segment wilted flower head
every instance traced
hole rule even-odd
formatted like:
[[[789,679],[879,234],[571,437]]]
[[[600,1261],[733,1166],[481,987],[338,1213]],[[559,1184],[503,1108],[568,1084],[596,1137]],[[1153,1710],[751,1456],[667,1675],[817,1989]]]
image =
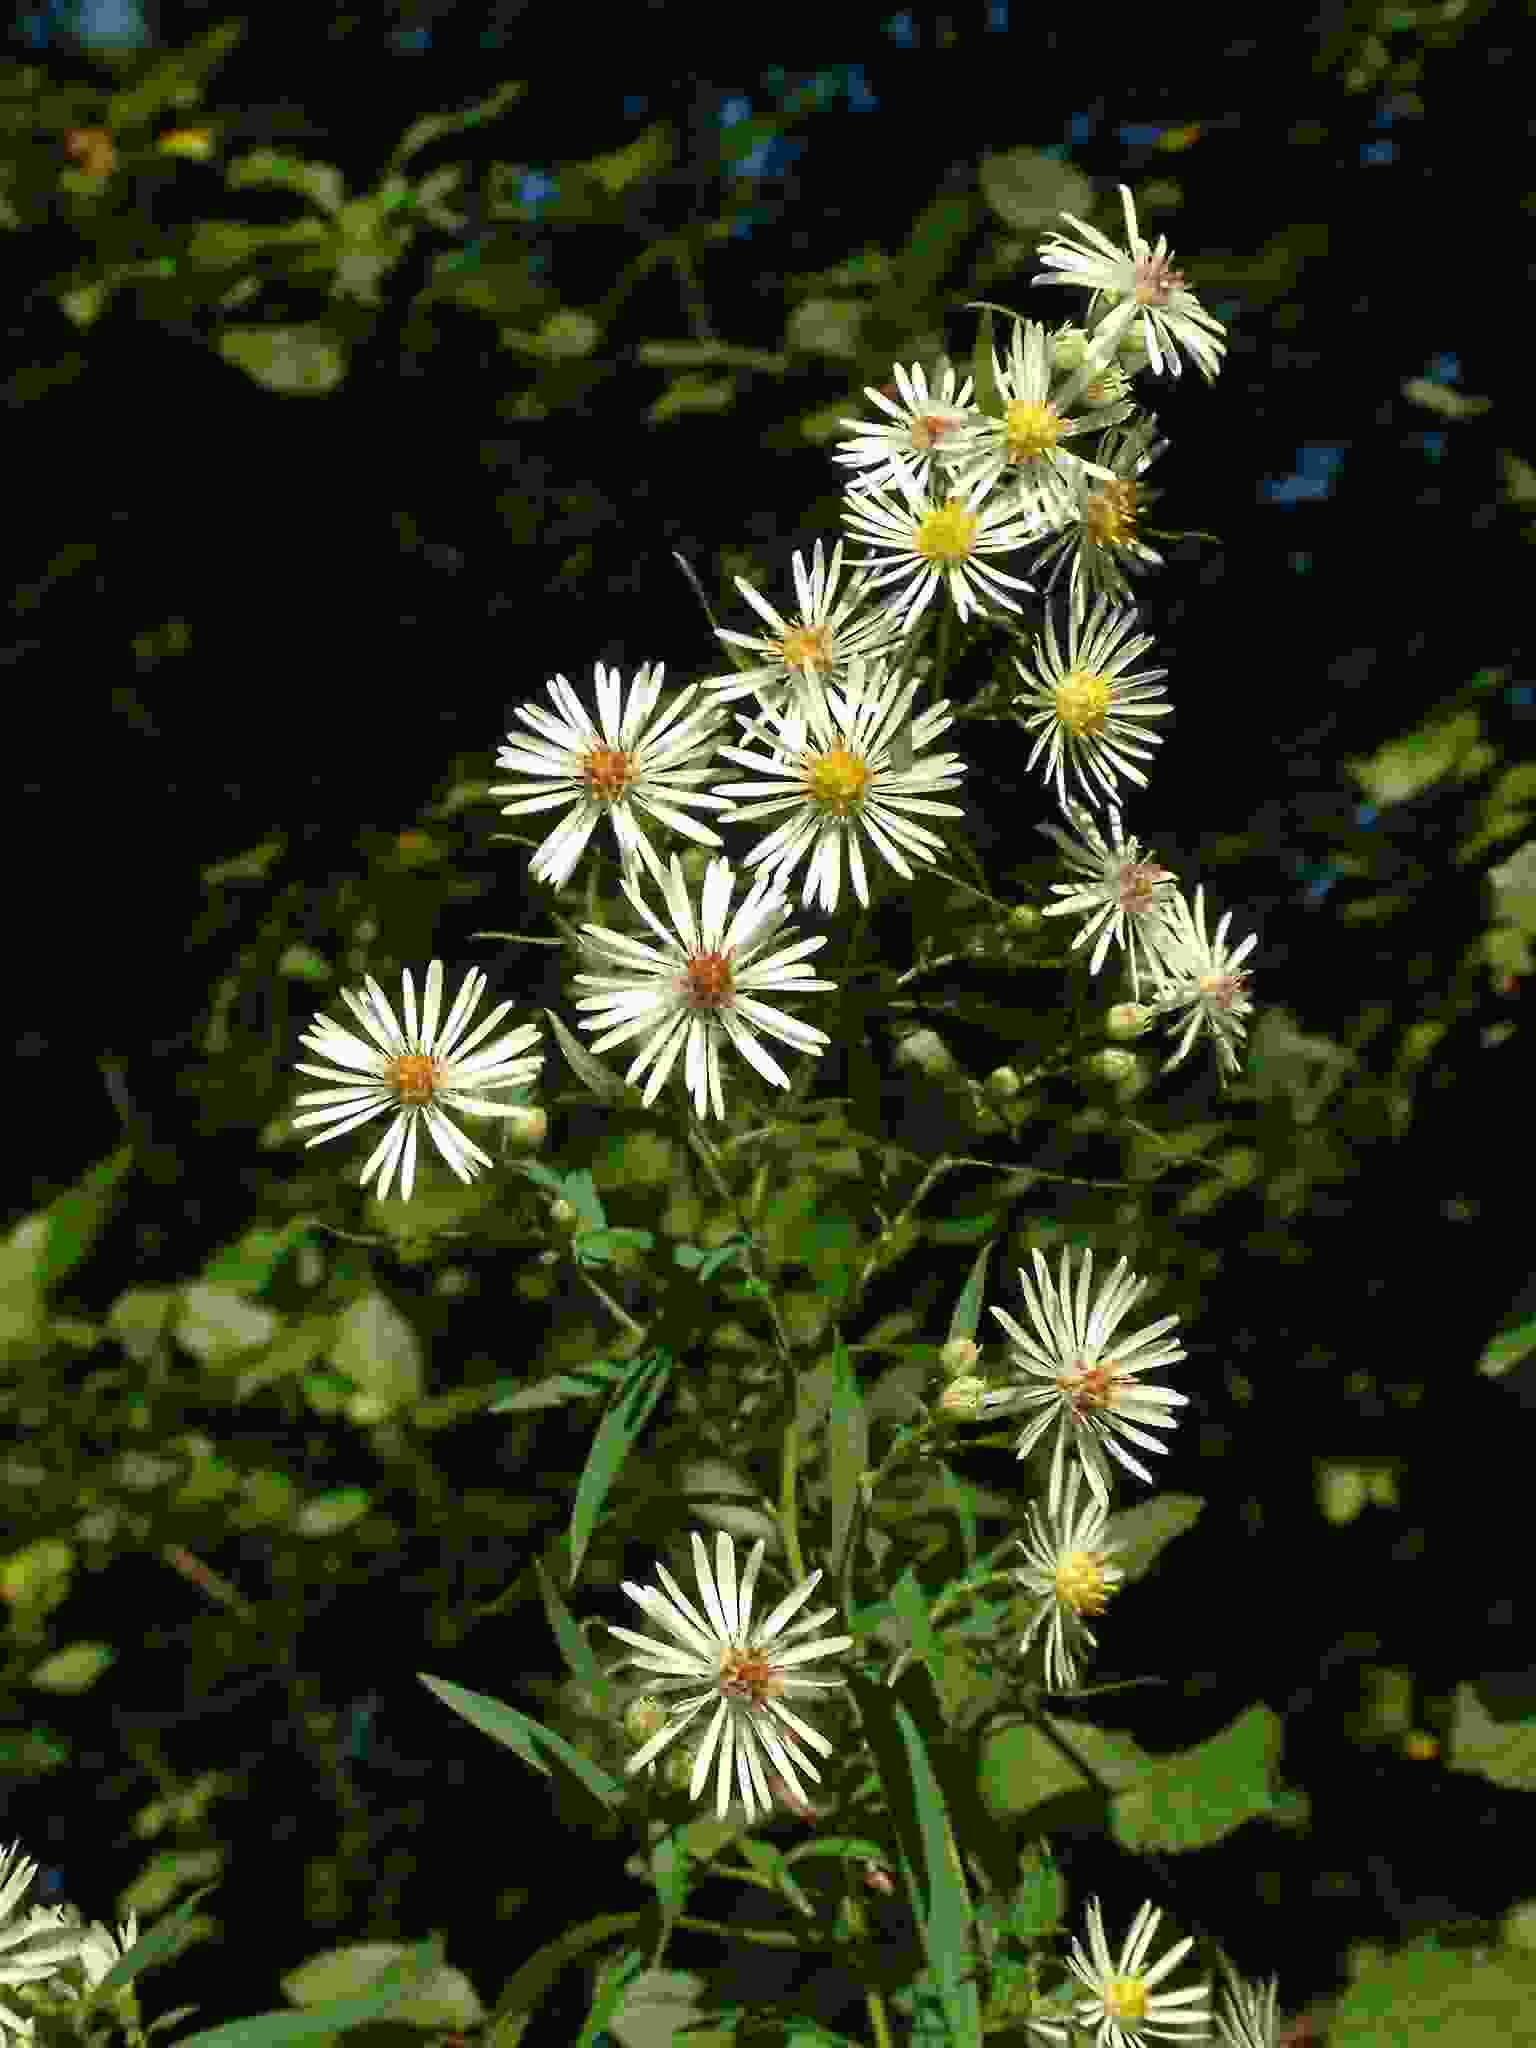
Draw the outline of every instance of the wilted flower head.
[[[969,422],[976,417],[971,377],[959,381],[954,367],[946,363],[931,387],[923,366],[915,363],[909,372],[899,364],[892,367],[898,401],[870,386],[864,394],[886,417],[878,422],[844,419],[841,424],[852,429],[855,438],[840,442],[833,460],[858,472],[851,482],[854,489],[876,488],[905,473],[920,490],[929,489],[935,464],[952,474],[954,452]]]
[[[1176,879],[1174,872],[1157,867],[1135,838],[1123,835],[1119,807],[1110,805],[1108,837],[1087,807],[1075,802],[1066,806],[1067,819],[1076,829],[1076,839],[1053,824],[1041,824],[1036,828],[1056,842],[1079,879],[1050,886],[1061,900],[1045,909],[1042,915],[1078,914],[1087,920],[1071,944],[1074,951],[1098,935],[1089,970],[1097,975],[1112,940],[1124,949],[1132,974],[1133,990],[1139,1000],[1140,955],[1154,945],[1164,929],[1163,910]]]

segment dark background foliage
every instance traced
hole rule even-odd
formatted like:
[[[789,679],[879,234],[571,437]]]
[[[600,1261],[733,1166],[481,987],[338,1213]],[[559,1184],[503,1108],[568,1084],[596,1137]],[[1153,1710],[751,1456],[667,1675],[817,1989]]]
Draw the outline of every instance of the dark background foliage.
[[[421,234],[371,310],[335,310],[318,284],[275,279],[264,317],[350,319],[348,375],[326,398],[279,398],[214,351],[209,308],[124,289],[84,328],[59,306],[81,232],[62,202],[9,238],[6,361],[14,600],[6,655],[21,933],[12,945],[15,1213],[40,1205],[128,1136],[134,1177],[71,1300],[100,1316],[125,1288],[183,1280],[250,1221],[311,1205],[328,1160],[256,1143],[291,1099],[293,1039],[315,1001],[278,963],[387,904],[392,954],[483,965],[501,995],[558,1003],[561,956],[469,937],[543,919],[521,850],[491,846],[495,812],[451,802],[547,675],[660,658],[682,680],[719,666],[677,551],[736,622],[731,574],[782,590],[790,549],[836,531],[836,472],[794,422],[812,409],[854,410],[882,355],[969,349],[977,257],[995,229],[976,187],[984,156],[1025,145],[1067,154],[1096,187],[1176,180],[1161,227],[1232,334],[1223,377],[1160,390],[1162,524],[1220,537],[1177,541],[1147,600],[1178,710],[1134,829],[1260,935],[1256,995],[1352,1061],[1308,1124],[1279,1096],[1246,1099],[1261,1174],[1164,1242],[1193,1297],[1187,1410],[1166,1483],[1209,1500],[1203,1524],[1118,1611],[1096,1676],[1160,1675],[1113,1710],[1152,1749],[1197,1740],[1257,1696],[1285,1715],[1284,1775],[1310,1802],[1306,1826],[1249,1828],[1159,1876],[1187,1924],[1213,1927],[1248,1969],[1282,1968],[1288,2007],[1331,1990],[1350,1941],[1496,1916],[1513,1896],[1491,1842],[1529,1803],[1360,1730],[1366,1671],[1406,1670],[1420,1725],[1460,1680],[1529,1662],[1522,1493],[1531,1411],[1472,1368],[1527,1274],[1511,1120],[1530,1098],[1508,982],[1467,962],[1487,915],[1481,862],[1457,863],[1482,787],[1447,783],[1374,807],[1347,769],[1475,681],[1481,732],[1505,760],[1529,752],[1531,693],[1514,664],[1522,536],[1498,492],[1510,388],[1504,356],[1528,218],[1517,165],[1495,168],[1486,139],[1524,132],[1513,32],[1495,11],[1280,10],[1245,24],[1201,9],[785,13],[460,7],[258,14],[214,81],[218,156],[125,168],[120,202],[149,248],[232,211],[220,163],[260,144],[334,164],[363,193],[412,119],[526,78],[515,108],[421,155],[468,165],[461,227]],[[369,1445],[275,1399],[237,1412],[240,1461],[373,1488],[373,1516],[317,1566],[260,1528],[235,1536],[210,1509],[205,1550],[248,1606],[232,1609],[147,1547],[82,1581],[68,1632],[120,1647],[109,1682],[49,1710],[71,1768],[6,1777],[3,1821],[97,1914],[143,1866],[143,1806],[223,1773],[208,1825],[233,1851],[215,1901],[224,1939],[178,1965],[175,1991],[218,2017],[259,2009],[314,1940],[440,1927],[482,1991],[592,1900],[543,1787],[421,1693],[422,1665],[526,1705],[555,1660],[525,1566],[563,1526],[588,1418],[507,1429],[482,1417]],[[880,299],[853,362],[791,350],[788,369],[739,367],[728,409],[654,417],[669,380],[641,344],[679,338],[777,356],[806,281],[870,247],[910,261],[913,221],[952,200],[922,332]],[[374,1272],[429,1338],[447,1329],[468,1383],[523,1368],[531,1322],[562,1308],[511,1296],[490,1254],[405,1249]],[[480,313],[432,287],[445,262],[526,265],[550,308],[596,308],[646,247],[684,234],[692,259],[645,276],[592,352],[530,366]],[[969,829],[1000,893],[1038,888],[1041,787],[990,727]],[[681,138],[674,161],[597,220],[540,210],[537,184],[662,122]],[[47,1410],[13,1410],[14,1434],[69,1487],[81,1415],[111,1436],[133,1391],[95,1392],[96,1354],[55,1364]],[[110,58],[38,12],[12,30],[12,55],[89,103]],[[1336,1528],[1317,1511],[1321,1457],[1390,1467],[1398,1500]],[[1075,1885],[1133,1905],[1154,1884],[1093,1835],[1059,1845]],[[733,167],[730,130],[812,82],[817,110]],[[1215,1080],[1197,1060],[1157,1089],[1161,1130],[1214,1115]],[[1446,422],[1403,395],[1415,377],[1491,397],[1486,416]],[[488,167],[512,162],[536,195],[512,227],[486,215]],[[985,293],[1060,320],[1067,294],[1025,292],[1030,263]],[[1077,1173],[1117,1171],[1072,1137],[1027,1153]],[[881,1099],[904,1144],[930,1139],[885,1066]],[[167,4],[150,26],[176,47],[217,17]],[[232,1417],[181,1392],[175,1424],[223,1438]],[[573,1113],[551,1135],[572,1158],[605,1124]],[[63,161],[56,134],[17,145],[29,177]],[[1008,978],[979,965],[951,988],[998,1001]],[[876,926],[892,959],[905,943],[899,892]],[[911,1263],[878,1284],[872,1311],[911,1296]],[[972,1476],[1010,1485],[1006,1455],[975,1452]],[[458,1300],[436,1285],[445,1260],[473,1282]],[[1347,916],[1376,892],[1393,915]]]

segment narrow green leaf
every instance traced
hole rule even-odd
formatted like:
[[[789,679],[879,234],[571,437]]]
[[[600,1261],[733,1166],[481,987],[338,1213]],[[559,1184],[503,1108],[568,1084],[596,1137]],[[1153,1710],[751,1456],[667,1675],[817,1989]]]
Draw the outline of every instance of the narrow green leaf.
[[[937,1676],[942,1660],[942,1648],[931,1624],[928,1601],[909,1566],[891,1588],[891,1602],[897,1614],[908,1630],[915,1654],[929,1665],[930,1671]]]
[[[633,1092],[623,1078],[592,1055],[585,1045],[572,1034],[555,1012],[546,1008],[545,1013],[561,1049],[577,1077],[599,1100],[612,1104],[620,1103]]]
[[[133,1165],[133,1148],[125,1146],[95,1165],[28,1223],[40,1226],[30,1232],[18,1225],[8,1244],[0,1278],[6,1286],[22,1282],[38,1294],[46,1294],[83,1261],[112,1213],[118,1189]]]
[[[409,1956],[391,1968],[367,1991],[300,2011],[280,2011],[246,2017],[184,2038],[177,2048],[284,2048],[290,2042],[337,2034],[382,2016],[398,2003],[421,1975],[439,1967],[444,1959],[441,1939],[435,1936],[417,1945]]]
[[[204,1884],[171,1912],[159,1920],[154,1928],[141,1936],[100,1981],[90,1995],[94,1998],[109,1996],[147,1970],[176,1956],[196,1938],[192,1925],[196,1907],[214,1887]]]
[[[597,1916],[565,1932],[533,1953],[505,1983],[495,2005],[488,2037],[501,2048],[520,2039],[522,2029],[515,2023],[534,2011],[566,1967],[586,1950],[603,1945],[617,1935],[634,1929],[641,1916],[634,1911]]]
[[[943,1800],[917,1723],[898,1700],[894,1715],[905,1747],[922,1840],[925,1893],[920,1921],[925,1953],[943,2005],[952,2048],[980,2048],[982,2037],[978,1988],[969,1968],[968,1930],[973,1915],[947,1823]]]
[[[604,1501],[625,1460],[643,1432],[671,1376],[675,1361],[663,1350],[640,1355],[632,1362],[624,1383],[599,1424],[577,1486],[569,1533],[571,1553],[570,1583],[574,1583]]]
[[[548,1618],[565,1662],[573,1675],[585,1685],[605,1710],[611,1706],[614,1695],[612,1683],[602,1669],[588,1639],[568,1609],[541,1562],[535,1560],[535,1571]]]
[[[1486,1345],[1477,1363],[1477,1371],[1482,1375],[1496,1378],[1511,1370],[1536,1348],[1536,1317],[1531,1317],[1509,1330],[1496,1334]]]
[[[827,1417],[828,1476],[830,1492],[831,1556],[840,1568],[851,1530],[857,1502],[860,1477],[869,1467],[868,1418],[855,1372],[840,1334],[834,1338]]]
[[[614,1964],[605,1970],[575,2048],[593,2048],[620,2004],[628,1986],[640,1973],[644,1966],[644,1959],[638,1950],[627,1950]]]
[[[614,1807],[623,1801],[623,1786],[565,1741],[559,1734],[493,1698],[419,1671],[418,1678],[448,1706],[472,1724],[506,1746],[543,1775],[553,1775],[539,1752],[545,1749],[605,1806]]]
[[[975,1339],[983,1299],[988,1261],[996,1240],[990,1238],[977,1256],[954,1309],[949,1328],[949,1339]]]
[[[561,1405],[567,1400],[597,1396],[623,1380],[628,1366],[615,1361],[596,1360],[568,1372],[557,1373],[530,1385],[498,1381],[497,1387],[511,1386],[512,1390],[491,1403],[488,1412],[497,1413],[535,1410]]]

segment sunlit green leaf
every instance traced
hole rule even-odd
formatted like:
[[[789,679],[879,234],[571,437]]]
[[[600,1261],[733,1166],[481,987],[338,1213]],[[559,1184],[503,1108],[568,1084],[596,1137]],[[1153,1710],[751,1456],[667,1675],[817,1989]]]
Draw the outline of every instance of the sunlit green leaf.
[[[295,2012],[277,2011],[237,2020],[183,2038],[179,2048],[285,2048],[288,2043],[346,2031],[390,2012],[427,1974],[436,1971],[442,1963],[442,1945],[438,1936],[418,1944],[374,1981],[368,1989]]]
[[[643,1432],[671,1376],[674,1362],[663,1350],[637,1356],[598,1427],[577,1485],[570,1526],[571,1569],[570,1584],[575,1582],[603,1502],[629,1454]]]

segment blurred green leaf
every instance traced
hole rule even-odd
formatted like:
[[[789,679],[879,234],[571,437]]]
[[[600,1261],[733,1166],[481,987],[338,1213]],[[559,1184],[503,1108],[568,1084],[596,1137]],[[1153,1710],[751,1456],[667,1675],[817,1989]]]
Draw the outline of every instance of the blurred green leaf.
[[[295,1530],[300,1536],[317,1538],[335,1535],[352,1526],[366,1515],[372,1503],[372,1496],[367,1489],[355,1485],[332,1490],[312,1498],[301,1507],[294,1521]]]
[[[211,1886],[202,1886],[171,1912],[159,1920],[154,1928],[142,1933],[133,1945],[111,1968],[95,1988],[94,1997],[109,1997],[149,1969],[174,1958],[199,1938],[199,1931],[194,1925],[197,1906],[209,1893]]]
[[[1011,227],[1029,234],[1059,227],[1059,215],[1069,212],[1081,218],[1092,214],[1095,193],[1089,178],[1073,164],[1027,147],[983,155],[978,171],[980,187],[989,205]]]
[[[331,1365],[361,1389],[396,1408],[420,1397],[423,1385],[423,1363],[420,1343],[413,1328],[383,1293],[371,1289],[341,1314],[327,1355]]]
[[[77,1695],[88,1690],[110,1667],[116,1658],[116,1652],[109,1644],[83,1641],[68,1645],[47,1658],[31,1672],[27,1681],[33,1688],[58,1694]]]
[[[322,396],[337,388],[346,374],[346,359],[338,335],[313,323],[301,326],[225,326],[217,331],[216,344],[223,357],[265,388],[283,396]]]
[[[1331,2015],[1328,2032],[1329,2048],[1431,2048],[1496,2048],[1532,2040],[1531,2014],[1536,2008],[1536,1959],[1506,1950],[1494,1951],[1485,1946],[1444,1947],[1432,1936],[1377,1962],[1369,1963],[1342,1993]]]
[[[1128,1582],[1143,1577],[1164,1549],[1194,1526],[1204,1508],[1204,1501],[1196,1496],[1159,1492],[1150,1498],[1113,1514],[1107,1529],[1107,1541],[1116,1547],[1115,1564],[1123,1571]]]
[[[361,1942],[331,1949],[307,1960],[280,1981],[285,1996],[294,2004],[308,2009],[367,1991],[378,1984],[387,1969],[404,1964],[417,1978],[409,1991],[389,2008],[391,2021],[433,2030],[463,2031],[479,2025],[485,2012],[471,1982],[463,1972],[442,1962],[422,1978],[412,1960],[419,1952],[409,1944],[393,1942]]]
[[[828,1479],[830,1502],[830,1558],[841,1566],[858,1502],[860,1478],[869,1466],[868,1418],[854,1369],[840,1334],[835,1337],[831,1358],[827,1419]]]
[[[1130,1849],[1182,1851],[1208,1847],[1272,1808],[1272,1774],[1281,1746],[1282,1726],[1278,1716],[1265,1706],[1255,1704],[1208,1741],[1174,1755],[1147,1759],[1133,1781],[1116,1793],[1111,1806],[1113,1829],[1118,1839]]]
[[[111,96],[103,124],[118,135],[147,128],[163,114],[195,105],[202,96],[208,80],[245,36],[245,21],[234,18],[216,26],[184,48],[163,56],[155,55],[138,78]]]
[[[286,2048],[286,2043],[344,2032],[392,2011],[406,1994],[418,1988],[421,1978],[440,1969],[442,1961],[441,1939],[435,1936],[417,1945],[372,1982],[368,1990],[333,1999],[299,2012],[277,2011],[241,2019],[182,2038],[179,2048]]]
[[[1496,1719],[1473,1683],[1464,1682],[1455,1689],[1450,1737],[1444,1761],[1454,1771],[1474,1773],[1504,1788],[1529,1792],[1536,1789],[1536,1711]]]

